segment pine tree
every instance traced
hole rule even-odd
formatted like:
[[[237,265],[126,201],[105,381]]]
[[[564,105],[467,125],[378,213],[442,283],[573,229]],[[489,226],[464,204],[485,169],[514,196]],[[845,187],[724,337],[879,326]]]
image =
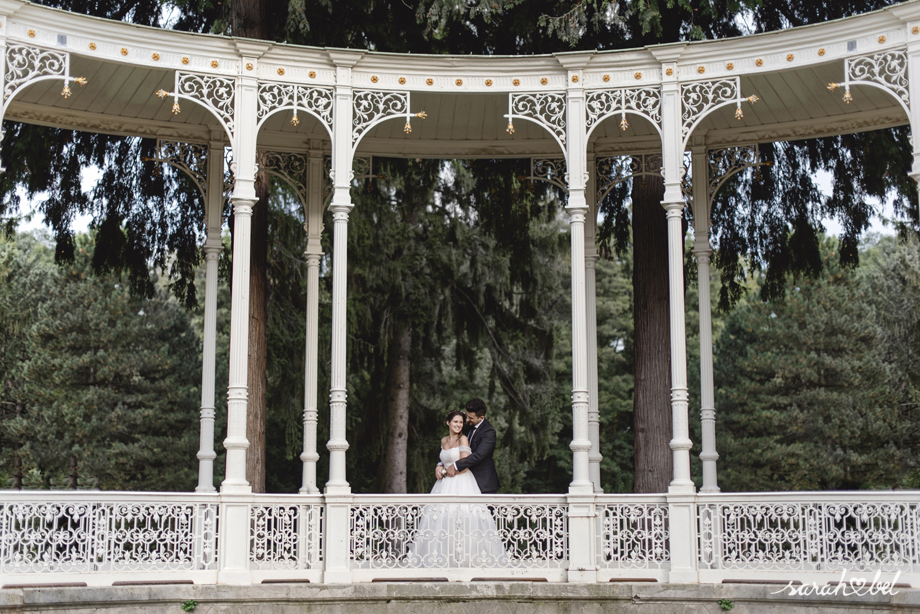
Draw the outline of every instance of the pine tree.
[[[744,302],[728,318],[716,348],[716,382],[720,419],[716,437],[720,460],[720,486],[725,490],[822,490],[889,487],[899,484],[907,458],[903,441],[910,424],[902,416],[882,358],[882,332],[874,322],[876,316],[866,289],[853,272],[838,264],[839,241],[827,239],[822,244],[823,271],[818,277],[787,280],[792,288],[785,300]],[[755,283],[767,283],[761,275]]]
[[[200,371],[188,367],[198,362],[197,337],[189,325],[189,317],[163,288],[158,288],[152,299],[136,298],[118,277],[94,275],[91,264],[92,246],[90,238],[77,236],[74,264],[64,269],[40,268],[26,272],[33,288],[34,310],[24,339],[26,359],[21,372],[22,387],[15,393],[22,410],[5,420],[3,430],[15,443],[27,473],[26,486],[60,487],[66,484],[62,476],[75,465],[80,487],[145,490],[188,490],[194,483],[197,436],[197,390]],[[29,251],[46,252],[45,259],[50,261],[50,253],[38,243],[31,243]]]

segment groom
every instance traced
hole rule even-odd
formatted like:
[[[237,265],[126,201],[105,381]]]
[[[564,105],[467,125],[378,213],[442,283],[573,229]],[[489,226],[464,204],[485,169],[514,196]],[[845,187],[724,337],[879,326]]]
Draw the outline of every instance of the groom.
[[[496,494],[499,487],[499,481],[492,456],[495,448],[497,436],[494,427],[485,419],[486,411],[486,406],[483,400],[475,398],[466,403],[468,429],[465,430],[471,450],[470,455],[446,467],[437,469],[452,477],[466,469],[470,469],[478,484],[482,494]]]

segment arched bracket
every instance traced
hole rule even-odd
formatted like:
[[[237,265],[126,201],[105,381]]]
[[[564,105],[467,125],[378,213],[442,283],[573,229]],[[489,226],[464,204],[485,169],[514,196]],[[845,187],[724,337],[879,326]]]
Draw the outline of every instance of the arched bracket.
[[[274,113],[284,110],[293,110],[291,125],[296,126],[300,123],[297,111],[302,110],[314,116],[326,128],[331,140],[333,127],[333,92],[332,88],[310,87],[290,84],[272,83],[260,83],[258,93],[257,130],[261,128],[262,124]]]
[[[908,57],[905,50],[892,50],[871,55],[845,59],[845,80],[843,84],[845,91],[843,99],[848,105],[853,99],[849,86],[856,85],[863,85],[878,88],[892,95],[901,105],[909,117],[910,113],[910,101],[908,72]],[[832,91],[840,87],[841,83],[831,83],[826,87]]]
[[[171,95],[174,99],[172,113],[178,115],[181,110],[178,102],[180,98],[199,103],[209,110],[218,119],[233,143],[235,126],[234,117],[235,82],[233,78],[197,74],[193,73],[184,73],[177,71],[175,75],[174,92],[157,91],[156,95],[163,99]]]
[[[404,115],[406,120],[404,130],[407,134],[411,132],[411,119],[413,115],[421,119],[427,119],[427,114],[423,111],[412,114],[410,110],[410,92],[392,92],[365,90],[354,91],[353,102],[352,143],[352,152],[356,150],[360,139],[372,128],[385,120]]]
[[[630,114],[639,115],[654,125],[661,135],[661,92],[659,87],[645,87],[643,88],[623,88],[612,90],[591,91],[586,94],[586,108],[587,114],[586,125],[588,138],[591,133],[602,121],[617,114],[621,115],[620,128],[625,131],[629,126],[625,115]]]
[[[186,174],[195,184],[202,196],[203,202],[207,202],[208,196],[208,183],[207,179],[208,159],[208,146],[204,144],[189,143],[158,139],[156,147],[156,157],[146,159],[152,162],[168,164]]]
[[[287,183],[295,192],[306,213],[308,207],[307,198],[307,190],[306,175],[309,156],[299,153],[258,150],[256,156],[259,171],[265,171]]]
[[[542,158],[531,158],[531,173],[528,179],[544,181],[550,183],[559,187],[567,192],[568,188],[566,177],[567,177],[567,167],[565,158],[546,159]]]
[[[563,152],[566,152],[566,93],[554,92],[546,93],[509,93],[509,112],[506,116],[509,122],[506,131],[510,134],[514,134],[513,119],[517,117],[536,123],[548,131],[556,140]]]
[[[759,145],[755,142],[754,144],[716,149],[712,149],[707,152],[707,158],[709,174],[708,181],[707,203],[711,211],[711,209],[716,193],[729,178],[746,169],[770,164],[760,160]]]
[[[741,103],[745,101],[753,104],[760,99],[756,96],[742,97],[740,89],[740,77],[711,81],[704,81],[681,84],[682,122],[682,136],[681,151],[685,150],[690,136],[694,130],[705,117],[716,110],[725,106],[734,104],[738,107],[734,117],[739,120],[743,118]]]
[[[615,156],[598,158],[596,162],[597,202],[598,210],[605,197],[615,186],[629,179],[645,176],[664,176],[662,152],[655,151],[619,156]],[[688,154],[684,154],[684,169],[681,188],[684,196],[688,201],[692,198],[692,185],[689,171],[692,157]]]
[[[30,85],[43,80],[61,79],[65,82],[60,96],[67,98],[71,97],[70,82],[76,82],[82,86],[88,82],[84,77],[70,77],[70,53],[17,44],[9,44],[6,49],[5,65],[6,69],[3,80],[2,99],[0,106],[0,125],[13,98]],[[4,133],[0,128],[0,141]],[[6,169],[0,166],[0,173]]]

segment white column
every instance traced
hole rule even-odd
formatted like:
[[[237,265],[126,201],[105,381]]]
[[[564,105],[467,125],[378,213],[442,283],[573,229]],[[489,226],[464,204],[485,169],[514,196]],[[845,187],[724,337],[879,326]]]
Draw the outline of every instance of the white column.
[[[920,27],[920,21],[914,21],[906,23],[908,46],[907,50],[908,60],[908,86],[911,100],[909,119],[910,117],[913,152],[913,163],[910,177],[920,184],[920,105],[914,101],[920,100],[920,35],[913,34],[913,28]]]
[[[566,121],[566,144],[567,180],[569,192],[566,210],[569,216],[571,245],[572,337],[572,361],[573,377],[572,408],[573,437],[570,447],[573,453],[573,478],[567,495],[569,527],[569,565],[567,576],[568,582],[595,582],[597,575],[595,532],[596,528],[596,501],[589,468],[589,453],[592,447],[589,437],[588,413],[589,409],[585,266],[585,222],[590,210],[586,200],[587,162],[585,122],[585,99],[582,69],[590,56],[555,56],[567,70]]]
[[[705,144],[701,143],[692,148],[693,205],[694,215],[694,240],[693,252],[697,260],[698,274],[699,304],[701,410],[702,450],[700,456],[702,461],[703,481],[701,492],[720,492],[717,482],[717,461],[719,456],[716,450],[712,332],[709,264],[712,251],[709,240],[711,205],[708,187],[709,183],[707,150]]]
[[[334,132],[332,149],[333,197],[329,208],[333,214],[332,329],[330,409],[330,438],[327,444],[329,452],[329,479],[325,485],[326,517],[326,552],[324,576],[324,583],[351,582],[350,559],[350,508],[352,500],[350,486],[346,479],[346,451],[349,446],[346,437],[346,336],[347,231],[348,215],[353,207],[350,196],[352,174],[352,105],[351,68],[363,54],[354,52],[330,51],[329,55],[336,64],[336,88],[334,102]]]
[[[687,370],[685,330],[682,213],[685,205],[681,187],[683,173],[681,143],[681,110],[680,89],[675,77],[664,82],[662,89],[663,162],[665,181],[665,192],[662,204],[667,214],[668,241],[670,325],[672,434],[670,445],[673,455],[673,477],[668,492],[694,492],[694,485],[691,479],[689,453],[692,443],[689,437]],[[673,72],[677,72],[675,64]]]
[[[257,82],[255,77],[243,75],[238,78],[235,100],[235,132],[232,145],[235,170],[235,183],[231,198],[234,210],[231,303],[230,351],[227,436],[223,443],[226,449],[226,475],[221,487],[219,570],[218,582],[222,584],[250,584],[249,563],[249,546],[251,487],[246,478],[248,391],[247,382],[248,360],[250,250],[250,240],[252,209],[257,200],[255,195]],[[240,65],[250,62],[255,63],[258,57],[244,57]]]
[[[346,329],[347,307],[346,287],[347,281],[347,228],[349,212],[353,207],[350,196],[352,152],[351,132],[352,104],[351,65],[338,65],[337,70],[337,85],[335,94],[334,137],[332,156],[332,167],[334,191],[330,208],[333,214],[332,307],[331,322],[332,328],[330,410],[330,438],[327,445],[330,455],[330,475],[325,489],[327,493],[344,494],[350,493],[350,486],[346,479],[346,460],[345,453],[349,446],[346,437],[346,351],[347,333]]]
[[[696,548],[696,520],[695,486],[691,479],[689,453],[692,443],[689,437],[688,394],[685,325],[682,215],[684,204],[681,186],[683,172],[682,158],[681,101],[680,86],[677,80],[678,69],[673,57],[663,61],[662,74],[667,75],[669,68],[672,76],[663,76],[662,93],[662,139],[665,192],[662,204],[667,214],[669,282],[672,433],[670,444],[673,456],[673,478],[669,486],[668,496],[671,543],[671,568],[669,574],[669,583],[698,583]],[[680,49],[674,49],[673,53],[680,54]]]
[[[596,304],[596,264],[599,258],[596,246],[597,209],[596,188],[596,169],[594,152],[587,154],[587,164],[588,180],[585,193],[588,212],[585,227],[585,277],[586,299],[587,355],[588,405],[588,436],[591,443],[589,454],[589,474],[596,493],[602,493],[600,462],[603,458],[600,449],[598,374]]]
[[[323,164],[321,143],[316,143],[315,147],[311,144],[307,172],[307,194],[308,200],[306,211],[308,241],[305,256],[307,260],[307,289],[304,417],[304,450],[300,457],[303,463],[303,478],[300,494],[314,494],[319,492],[316,481],[316,464],[319,458],[317,451],[317,406],[318,348],[318,316],[319,266],[322,255],[320,240],[322,230],[323,180]]]
[[[216,322],[218,271],[218,259],[222,249],[221,233],[224,168],[224,148],[222,142],[211,142],[208,153],[206,218],[207,238],[203,249],[206,260],[206,275],[204,317],[200,431],[200,447],[197,457],[199,461],[199,482],[195,492],[214,492],[213,475],[213,462],[216,457],[214,445],[216,340]]]

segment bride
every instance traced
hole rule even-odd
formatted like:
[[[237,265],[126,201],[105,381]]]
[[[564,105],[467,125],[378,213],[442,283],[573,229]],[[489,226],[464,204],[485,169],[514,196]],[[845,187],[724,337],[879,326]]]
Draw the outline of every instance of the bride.
[[[484,503],[439,503],[423,506],[417,522],[417,533],[409,551],[410,565],[422,567],[491,567],[502,564],[506,557],[500,537],[488,506]],[[462,432],[465,421],[465,414],[457,409],[447,415],[448,435],[441,440],[440,461],[445,467],[471,454],[467,437]],[[446,473],[434,483],[431,494],[455,497],[459,500],[481,494],[477,481],[468,468],[451,478]]]

